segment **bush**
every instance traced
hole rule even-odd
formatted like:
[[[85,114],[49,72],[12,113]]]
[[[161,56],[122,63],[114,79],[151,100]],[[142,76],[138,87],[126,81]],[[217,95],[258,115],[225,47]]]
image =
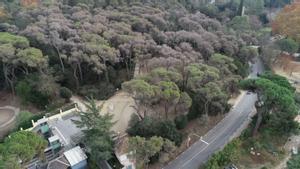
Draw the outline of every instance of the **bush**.
[[[27,127],[31,125],[31,119],[33,116],[34,115],[30,112],[26,111],[22,112],[20,112],[17,117],[16,122],[16,130],[18,130],[22,127],[24,129],[29,128],[31,127]]]
[[[297,155],[292,156],[292,157],[287,163],[287,169],[299,169],[300,165],[300,155],[299,154]]]
[[[83,96],[92,97],[95,99],[99,100],[103,100],[107,99],[112,96],[115,92],[115,87],[110,83],[102,83],[96,86],[92,85],[86,85],[80,88],[79,94]]]
[[[295,95],[295,100],[297,104],[300,104],[300,93],[296,92]]]
[[[249,72],[249,65],[247,64],[245,64],[238,60],[234,60],[234,63],[237,67],[236,73],[241,76],[244,77],[248,76]]]
[[[146,117],[144,119],[140,121],[132,120],[130,121],[134,121],[137,123],[131,124],[127,131],[129,135],[134,136],[139,136],[149,138],[153,136],[157,133],[157,124],[158,122],[154,118]]]
[[[16,94],[20,97],[23,104],[27,104],[30,99],[31,92],[31,88],[29,84],[24,81],[20,81],[19,84],[18,82],[15,88],[16,90]]]
[[[174,142],[177,146],[181,144],[182,140],[182,135],[176,128],[176,126],[173,121],[161,121],[151,117],[145,117],[143,120],[139,121],[135,120],[131,120],[131,122],[135,122],[134,124],[130,124],[128,129],[127,130],[128,134],[132,136],[138,136],[142,137],[149,138],[153,136],[159,136],[170,140]]]
[[[238,156],[238,149],[241,143],[239,139],[236,139],[231,142],[232,143],[227,144],[223,150],[218,152],[214,154],[206,164],[205,167],[205,169],[218,169],[223,167],[237,160]]]
[[[16,93],[21,99],[23,104],[33,103],[33,104],[39,108],[44,109],[47,104],[49,104],[49,96],[40,92],[36,90],[35,91],[35,87],[31,85],[29,81],[25,80],[23,80],[18,82],[15,88],[16,88]]]
[[[20,128],[27,129],[32,127],[32,123],[31,120],[37,121],[37,120],[42,118],[45,115],[41,114],[35,115],[30,112],[24,111],[26,112],[20,112],[17,118],[16,123],[16,130],[19,130]]]
[[[69,89],[65,87],[62,87],[60,90],[60,96],[66,100],[68,102],[69,102],[71,97],[72,97],[72,91]]]
[[[158,123],[157,131],[156,135],[170,140],[174,142],[178,147],[181,144],[182,140],[182,134],[177,130],[175,125],[173,121],[166,120],[168,121],[162,121]]]
[[[177,116],[174,121],[177,129],[180,129],[178,130],[185,128],[188,122],[188,119],[186,115],[179,115],[181,116]]]
[[[299,48],[299,44],[295,41],[292,39],[288,38],[286,39],[282,39],[278,41],[277,40],[277,44],[283,52],[284,51],[291,53],[295,53],[297,52]]]
[[[250,25],[248,16],[236,16],[229,22],[228,26],[232,28],[237,31],[243,31],[248,30],[250,29]]]
[[[200,10],[200,12],[205,14],[206,15],[210,17],[217,17],[217,16],[219,12],[219,10],[217,6],[210,4],[206,4],[208,5],[201,5]]]
[[[241,48],[238,54],[239,58],[239,62],[240,61],[243,63],[248,64],[247,62],[252,59],[258,56],[258,51],[257,49],[252,47],[245,46]]]

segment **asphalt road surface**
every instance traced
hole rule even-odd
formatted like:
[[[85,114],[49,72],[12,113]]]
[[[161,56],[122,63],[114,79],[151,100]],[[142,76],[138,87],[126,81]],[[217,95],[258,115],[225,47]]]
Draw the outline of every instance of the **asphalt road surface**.
[[[185,151],[179,155],[176,159],[172,161],[166,166],[162,169],[198,169],[200,165],[204,164],[209,158],[209,157],[226,145],[229,141],[234,135],[237,130],[242,126],[244,122],[248,119],[257,99],[257,95],[254,93],[248,93],[243,95],[239,102],[235,105],[223,120],[219,123],[205,135],[200,139],[192,145]],[[248,78],[253,78],[257,77],[257,73],[262,73],[263,69],[263,65],[260,59],[256,58],[254,63],[251,67],[251,72]]]

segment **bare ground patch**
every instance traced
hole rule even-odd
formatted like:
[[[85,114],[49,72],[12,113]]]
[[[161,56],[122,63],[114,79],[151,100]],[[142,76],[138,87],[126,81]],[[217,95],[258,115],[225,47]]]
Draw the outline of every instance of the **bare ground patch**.
[[[15,126],[15,122],[17,114],[18,116],[18,111],[20,110],[16,109],[7,107],[0,107],[0,139],[4,138]]]

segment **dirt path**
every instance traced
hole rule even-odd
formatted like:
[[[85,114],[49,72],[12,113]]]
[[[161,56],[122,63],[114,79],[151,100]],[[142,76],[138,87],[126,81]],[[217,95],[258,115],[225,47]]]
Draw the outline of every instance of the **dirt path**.
[[[81,111],[85,111],[86,109],[85,103],[86,103],[81,97],[77,96],[72,96],[70,100],[72,101],[70,102],[76,103],[78,107]]]
[[[131,115],[135,113],[136,112],[133,107],[135,104],[133,99],[127,93],[120,91],[106,101],[96,101],[96,104],[99,106],[103,104],[103,108],[102,109],[101,114],[104,114],[109,113],[114,115],[113,119],[116,123],[112,128],[116,133],[125,134],[126,130],[128,126],[128,122],[130,121]],[[86,110],[86,108],[84,104],[85,102],[83,99],[77,96],[73,96],[71,99],[72,102],[77,103],[78,107],[82,110]]]
[[[278,165],[273,168],[276,169],[284,169],[288,166],[286,166],[287,161],[291,158],[291,151],[292,147],[297,147],[297,149],[300,145],[300,135],[295,135],[297,136],[291,136],[286,143],[284,147],[285,151],[289,153],[288,154]]]
[[[284,77],[288,79],[296,89],[299,93],[300,89],[300,72],[295,72],[291,75],[288,74],[288,73],[281,69],[277,67],[273,67],[273,71],[277,74]]]
[[[273,168],[275,169],[285,169],[287,167],[286,164],[289,159],[290,159],[290,155],[287,156],[287,157],[283,159],[284,160],[279,163],[281,164],[278,164],[278,165]]]
[[[15,125],[15,121],[19,112],[19,109],[10,106],[6,106],[4,107],[0,107],[0,139],[1,139],[5,136],[13,129],[14,129]]]
[[[0,127],[3,125],[5,125],[5,123],[10,121],[10,119],[12,119],[15,115],[14,111],[10,109],[2,108],[0,108]]]
[[[122,135],[126,133],[126,130],[128,126],[128,124],[132,115],[133,114],[137,111],[132,107],[135,106],[134,100],[126,93],[121,91],[121,92],[116,93],[115,95],[106,101],[105,102],[101,101],[97,103],[100,105],[103,103],[104,103],[103,108],[101,113],[110,113],[114,115],[114,117],[113,119],[116,123],[113,127],[112,129],[116,132],[122,134]]]

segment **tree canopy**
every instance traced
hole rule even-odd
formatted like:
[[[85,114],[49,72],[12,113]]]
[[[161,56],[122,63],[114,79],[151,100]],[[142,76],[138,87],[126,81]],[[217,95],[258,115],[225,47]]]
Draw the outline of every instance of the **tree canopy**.
[[[82,138],[83,143],[87,146],[87,151],[90,155],[91,156],[91,160],[95,161],[102,160],[107,160],[111,158],[112,156],[114,144],[112,138],[113,134],[111,130],[111,126],[112,127],[114,123],[112,120],[113,116],[112,115],[107,113],[108,114],[101,115],[100,112],[102,108],[102,106],[97,106],[94,100],[90,99],[88,104],[86,104],[87,110],[85,111],[79,112],[80,120],[76,120],[72,121],[80,128],[82,128],[84,135]]]
[[[32,132],[24,131],[20,131],[10,135],[10,137],[5,138],[4,142],[0,144],[0,167],[9,168],[21,169],[21,166],[25,165],[35,157],[43,157],[44,153],[44,150],[47,146],[47,141],[38,135]]]
[[[245,80],[241,82],[241,86],[245,88],[258,90],[260,102],[259,104],[264,104],[261,106],[265,107],[265,112],[263,112],[264,124],[265,124],[264,129],[278,134],[287,134],[292,132],[297,128],[298,124],[293,120],[297,114],[298,108],[295,102],[294,95],[295,90],[285,78],[278,75],[274,75],[271,73],[265,73],[259,78],[255,80]]]
[[[274,32],[283,35],[295,40],[299,43],[300,41],[300,32],[299,34],[300,26],[300,4],[298,3],[293,3],[293,4],[285,6],[282,10],[276,17],[275,21],[272,24],[273,33]]]

